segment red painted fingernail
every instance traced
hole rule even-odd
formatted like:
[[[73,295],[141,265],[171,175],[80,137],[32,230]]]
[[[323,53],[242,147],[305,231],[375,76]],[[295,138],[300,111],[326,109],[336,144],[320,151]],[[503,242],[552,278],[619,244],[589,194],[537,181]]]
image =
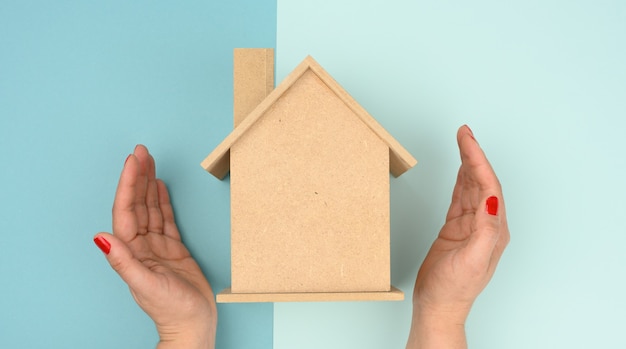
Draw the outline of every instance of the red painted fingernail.
[[[486,209],[488,214],[496,216],[498,212],[498,203],[499,205],[498,198],[495,196],[490,196],[486,201]]]
[[[109,254],[111,247],[110,243],[104,238],[101,236],[99,236],[93,239],[95,243],[102,251],[104,253],[107,255]]]

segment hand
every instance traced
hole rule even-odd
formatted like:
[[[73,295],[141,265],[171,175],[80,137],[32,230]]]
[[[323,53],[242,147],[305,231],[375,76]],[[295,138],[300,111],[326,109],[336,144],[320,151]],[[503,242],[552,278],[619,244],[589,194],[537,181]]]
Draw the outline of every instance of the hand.
[[[472,304],[491,279],[497,264],[509,240],[509,234],[501,186],[492,168],[469,128],[464,126],[458,130],[457,137],[462,163],[460,167],[446,221],[419,270],[415,285],[413,300],[414,306],[412,327],[407,348],[466,348],[464,325]]]
[[[101,248],[112,267],[128,285],[136,302],[155,322],[160,337],[159,348],[173,347],[180,348],[214,348],[217,317],[217,311],[212,289],[197,264],[181,241],[166,186],[161,180],[155,178],[155,161],[144,146],[139,145],[127,159],[121,174],[113,206],[113,235],[99,232],[93,240]]]

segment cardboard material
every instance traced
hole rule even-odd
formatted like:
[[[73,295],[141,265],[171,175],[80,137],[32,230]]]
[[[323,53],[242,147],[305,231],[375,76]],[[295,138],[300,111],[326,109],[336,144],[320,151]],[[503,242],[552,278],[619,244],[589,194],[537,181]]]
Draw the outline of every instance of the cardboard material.
[[[404,300],[404,293],[392,285],[390,291],[386,292],[364,292],[342,293],[264,293],[250,294],[234,293],[229,289],[224,290],[217,295],[217,302],[222,303],[239,303],[262,302],[317,302],[322,301],[326,302],[341,301],[400,301]]]
[[[314,72],[350,109],[384,141],[389,148],[390,173],[396,178],[417,164],[417,160],[403,147],[328,74],[312,57],[308,56],[286,77],[284,81],[265,98],[232,133],[227,136],[201,163],[202,167],[219,179],[223,179],[229,171],[229,152],[231,145],[235,143],[241,135],[245,133],[285,92],[294,83],[308,70]]]
[[[389,171],[397,177],[416,164],[416,160],[392,137],[311,57],[307,57],[288,77],[242,120],[235,129],[201,164],[205,169],[220,179],[231,171],[231,236],[232,288],[226,299],[250,299],[249,294],[255,294],[257,299],[276,299],[272,294],[288,295],[277,299],[301,300],[313,298],[325,299],[326,295],[341,294],[341,300],[356,299],[370,293],[377,297],[390,292]],[[237,68],[241,64],[246,65],[245,53],[235,51],[235,68],[259,79],[267,78],[260,67],[267,67],[266,63]],[[236,92],[264,90],[236,73],[234,78],[241,80]],[[248,108],[252,102],[245,98],[237,98],[244,106],[236,110]],[[268,56],[255,51],[256,59],[261,61]],[[249,295],[242,298],[232,295]]]
[[[234,127],[236,128],[255,107],[261,103],[265,98],[274,88],[274,53],[273,49],[264,48],[248,49],[238,49],[234,49],[233,89],[234,87]]]
[[[230,149],[231,174],[231,210],[232,292],[333,292],[388,291],[390,286],[389,223],[389,178],[388,149],[385,143],[375,134],[311,71],[307,71],[281,97]]]

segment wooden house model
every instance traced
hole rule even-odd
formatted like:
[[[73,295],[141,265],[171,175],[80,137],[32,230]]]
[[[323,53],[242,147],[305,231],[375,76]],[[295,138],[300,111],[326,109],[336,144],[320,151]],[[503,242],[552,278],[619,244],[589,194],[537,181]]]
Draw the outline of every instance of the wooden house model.
[[[274,58],[272,49],[236,49],[234,53],[235,128],[202,163],[203,168],[221,180],[230,172],[231,198],[231,287],[217,295],[218,302],[251,302],[353,300],[401,300],[405,295],[390,284],[390,224],[389,173],[397,177],[415,165],[417,161],[387,132],[311,57],[306,58],[273,90]]]

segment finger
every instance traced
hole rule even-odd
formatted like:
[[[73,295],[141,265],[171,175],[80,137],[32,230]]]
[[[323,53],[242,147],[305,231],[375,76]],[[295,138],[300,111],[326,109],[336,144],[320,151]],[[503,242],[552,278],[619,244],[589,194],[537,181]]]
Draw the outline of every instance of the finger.
[[[501,196],[493,195],[482,198],[483,208],[479,210],[475,213],[471,236],[467,246],[467,254],[468,260],[481,270],[490,272],[494,269],[492,265],[496,264],[502,252],[496,253],[496,246],[507,243],[501,240],[503,233],[502,225]]]
[[[155,163],[154,158],[148,153],[147,174],[147,185],[145,201],[148,215],[148,221],[147,232],[163,233],[163,218],[159,204],[159,199],[156,176]]]
[[[139,163],[135,155],[131,154],[127,158],[120,177],[117,188],[112,211],[113,229],[114,234],[124,241],[129,241],[135,237],[137,233],[137,217],[136,213],[135,200],[137,188],[137,182],[140,172]]]
[[[496,193],[500,191],[500,184],[486,156],[476,140],[472,132],[468,126],[464,125],[457,131],[457,140],[461,157],[463,174],[465,183],[477,186],[481,190],[483,195],[493,189]]]
[[[473,170],[472,166],[483,164],[482,159],[486,160],[482,151],[478,145],[471,130],[467,125],[462,125],[457,132],[457,141],[462,163],[458,171],[456,183],[453,191],[451,203],[446,217],[446,221],[457,218],[468,212],[473,213],[472,197],[471,192],[478,193],[478,190],[472,190],[475,185],[471,171]]]
[[[507,221],[505,204],[504,199],[500,197],[499,207],[498,211],[498,215],[500,219],[500,229],[498,239],[495,246],[493,251],[492,256],[490,263],[490,273],[493,274],[498,263],[505,249],[508,245],[510,241],[510,234]]]
[[[149,290],[156,282],[155,276],[150,270],[134,257],[126,244],[120,239],[113,235],[105,233],[100,233],[95,235],[94,240],[95,244],[100,248],[105,255],[107,260],[111,266],[129,286],[132,290],[141,292],[144,290]]]
[[[139,163],[139,171],[135,188],[135,211],[137,218],[137,234],[146,234],[148,231],[148,226],[149,218],[148,209],[146,205],[146,198],[148,186],[149,158],[150,156],[146,147],[142,145],[137,145],[134,150],[134,154]]]
[[[451,202],[446,217],[446,222],[461,216],[463,213],[462,203],[463,181],[463,169],[461,165],[458,172],[456,182],[453,190]]]
[[[167,188],[165,184],[162,180],[158,179],[156,180],[158,191],[159,204],[163,220],[163,231],[165,235],[175,239],[180,240],[180,235],[176,225],[173,210]]]

